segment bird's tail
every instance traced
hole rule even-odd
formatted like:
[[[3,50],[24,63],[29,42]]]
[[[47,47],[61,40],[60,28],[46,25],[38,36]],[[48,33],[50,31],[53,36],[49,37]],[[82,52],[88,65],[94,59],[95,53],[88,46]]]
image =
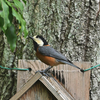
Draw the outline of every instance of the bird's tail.
[[[84,70],[79,67],[75,65],[71,62],[63,61],[63,63],[67,64],[74,67],[78,69],[80,69],[81,72],[84,72]]]
[[[81,68],[77,66],[72,63],[70,63],[68,62],[67,64],[77,68],[77,69],[81,69]]]

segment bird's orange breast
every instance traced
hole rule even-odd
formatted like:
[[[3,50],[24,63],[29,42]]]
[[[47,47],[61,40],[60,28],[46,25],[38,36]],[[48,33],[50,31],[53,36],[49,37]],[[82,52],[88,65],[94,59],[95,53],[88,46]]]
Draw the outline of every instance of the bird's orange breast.
[[[43,55],[37,51],[36,54],[36,55],[40,60],[46,64],[51,66],[55,66],[59,64],[60,64],[55,58]]]

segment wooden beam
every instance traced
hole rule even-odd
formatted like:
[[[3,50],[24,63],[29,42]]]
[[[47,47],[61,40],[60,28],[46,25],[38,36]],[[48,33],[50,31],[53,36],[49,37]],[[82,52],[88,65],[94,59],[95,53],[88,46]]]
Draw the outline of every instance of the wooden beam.
[[[70,94],[66,91],[62,91],[65,90],[59,83],[52,78],[47,78],[44,76],[42,76],[39,80],[47,87],[50,92],[51,90],[51,92],[57,99],[58,100],[73,100],[75,99],[71,97],[73,96],[69,95]]]
[[[40,78],[41,78],[42,75],[39,73],[38,73],[32,77],[20,90],[9,100],[18,100],[30,87]]]
[[[54,96],[59,100],[63,100],[62,99],[59,94],[58,95],[54,88],[50,88],[53,87],[51,83],[50,82],[46,82],[49,80],[46,81],[46,78],[45,77],[41,77],[43,78],[39,79],[51,92],[51,94],[52,92]],[[60,99],[58,99],[58,98],[59,98]]]

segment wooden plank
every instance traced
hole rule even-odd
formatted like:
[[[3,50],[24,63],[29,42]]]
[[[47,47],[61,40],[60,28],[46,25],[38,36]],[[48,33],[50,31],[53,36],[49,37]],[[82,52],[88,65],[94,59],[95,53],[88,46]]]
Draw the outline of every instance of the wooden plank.
[[[90,84],[90,71],[88,71],[84,73],[81,72],[77,69],[73,67],[67,65],[65,68],[65,72],[66,71],[64,74],[66,75],[64,75],[65,79],[65,87],[70,94],[77,100],[89,100],[89,96]],[[91,67],[90,63],[86,62],[79,62],[81,63],[77,62],[73,63],[81,68],[86,69]]]
[[[42,76],[39,80],[47,87],[50,92],[51,90],[51,92],[57,99],[58,100],[73,100],[75,99],[70,96],[72,95],[68,95],[70,94],[66,91],[64,89],[60,84],[57,84],[59,83],[52,78],[47,78],[44,76]],[[65,94],[65,92],[66,92],[66,93]]]
[[[47,82],[43,77],[39,80],[49,89],[58,100],[62,100],[62,99],[59,94],[58,95],[54,88],[50,88],[53,86],[49,83],[51,82]]]
[[[28,71],[18,71],[17,76],[17,92],[21,89],[30,78],[33,77],[34,72],[35,74],[34,69],[31,73]],[[18,67],[21,68],[29,68],[30,65],[30,67],[34,66],[30,63],[33,61],[23,60],[19,60],[18,63]]]
[[[18,92],[9,100],[17,100],[30,88],[42,75],[39,73],[38,73],[30,79]]]

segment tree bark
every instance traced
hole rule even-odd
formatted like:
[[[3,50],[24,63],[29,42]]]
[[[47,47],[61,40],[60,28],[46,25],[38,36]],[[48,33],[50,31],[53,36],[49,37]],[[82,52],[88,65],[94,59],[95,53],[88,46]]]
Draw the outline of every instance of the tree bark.
[[[87,0],[82,1],[78,0],[27,0],[27,3],[25,7],[24,13],[24,17],[27,23],[27,28],[29,32],[29,35],[32,36],[39,34],[43,35],[48,41],[50,45],[62,53],[69,59],[72,61],[86,61],[91,62],[91,66],[93,66],[100,62],[99,57],[100,59],[99,52],[100,44],[99,42],[100,38],[99,31],[100,33],[99,23],[100,25],[99,18],[99,13],[96,17],[98,10],[99,4],[97,1]],[[26,60],[33,59],[37,59],[34,54],[34,47],[32,41],[28,39],[24,39],[24,37],[22,36],[18,36],[17,45],[16,49],[13,54],[9,48],[9,44],[8,44],[3,32],[0,32],[0,45],[1,43],[0,50],[0,65],[2,65],[6,67],[17,67],[17,63],[18,59],[28,59]],[[15,71],[10,71],[2,69],[0,69],[0,100],[9,100],[9,98],[15,94],[16,90],[16,78],[17,72]],[[91,80],[90,99],[93,100],[99,100],[100,98],[99,93],[98,93],[100,89],[99,90],[100,84],[99,86],[100,81],[99,76],[100,76],[99,67],[94,69],[91,72]]]

